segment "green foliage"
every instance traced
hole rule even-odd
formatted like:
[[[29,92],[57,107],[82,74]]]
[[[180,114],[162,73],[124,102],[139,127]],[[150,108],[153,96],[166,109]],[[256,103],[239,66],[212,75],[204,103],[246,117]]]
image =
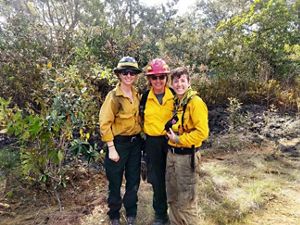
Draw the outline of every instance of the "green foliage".
[[[24,115],[22,111],[14,109],[8,107],[9,102],[0,98],[0,115],[5,116],[7,122],[6,125],[8,135],[13,135],[19,138],[21,167],[25,179],[57,189],[60,185],[65,186],[66,184],[64,178],[65,168],[62,166],[65,159],[68,147],[68,143],[71,139],[72,133],[72,121],[75,128],[78,123],[76,116],[73,121],[69,114],[63,114],[66,112],[60,109],[61,104],[53,105],[52,111],[45,117],[36,114]],[[89,161],[95,158],[96,154],[94,148],[88,148],[85,153]]]
[[[58,78],[69,79],[71,83],[77,79],[82,79],[87,87],[86,93],[101,101],[116,80],[110,71],[117,63],[121,56],[130,55],[136,57],[141,67],[145,66],[148,61],[155,57],[164,57],[172,67],[184,64],[190,66],[193,71],[197,72],[201,71],[201,65],[209,66],[207,71],[209,75],[232,76],[236,79],[243,77],[253,81],[245,83],[252,85],[256,78],[265,82],[271,78],[285,82],[292,83],[299,73],[299,47],[297,41],[299,36],[297,26],[299,18],[297,12],[299,5],[281,0],[256,1],[252,3],[248,1],[199,1],[192,11],[182,16],[176,15],[175,7],[177,0],[171,1],[167,4],[154,7],[143,6],[137,1],[91,1],[82,0],[74,1],[22,1],[14,4],[10,2],[1,2],[1,12],[6,21],[0,23],[1,30],[0,34],[1,62],[0,68],[1,96],[12,96],[12,101],[28,111],[38,112],[48,110],[46,106],[53,100],[57,90],[51,90],[55,85],[51,81],[58,83]],[[63,96],[58,96],[57,102],[64,102],[71,94]],[[97,85],[104,85],[106,90],[97,89]],[[220,97],[222,101],[228,97],[237,96],[236,93],[231,96]],[[237,86],[234,92],[239,92],[241,87]],[[77,74],[75,78],[70,79],[71,74]],[[105,77],[104,81],[99,81],[99,77]],[[98,96],[97,90],[101,91],[102,96]],[[217,97],[224,93],[216,93]],[[44,103],[41,99],[48,99]],[[64,85],[64,81],[59,85]],[[90,86],[93,90],[89,91]]]
[[[37,115],[31,115],[23,116],[20,110],[15,113],[6,114],[7,122],[7,130],[8,134],[16,136],[20,140],[19,145],[20,143],[21,157],[21,165],[23,173],[26,178],[30,180],[37,181],[46,174],[50,173],[52,177],[56,178],[58,179],[61,168],[61,163],[63,159],[63,146],[57,146],[62,149],[56,149],[56,143],[55,137],[58,137],[60,133],[59,130],[52,129],[55,125],[48,126],[47,120]],[[45,182],[49,182],[49,180],[44,180]],[[1,113],[5,113],[2,110]],[[12,111],[8,109],[7,111]]]
[[[289,58],[285,48],[286,44],[292,46],[296,44],[299,37],[298,30],[296,26],[297,16],[295,9],[295,5],[288,5],[287,1],[279,0],[259,1],[254,2],[248,11],[233,17],[229,20],[220,22],[218,26],[218,30],[221,34],[216,45],[213,48],[213,65],[223,74],[230,75],[236,73],[240,75],[245,75],[254,77],[255,75],[265,80],[274,77],[282,79],[286,78],[287,76],[292,77],[299,73],[299,61]],[[298,72],[294,71],[297,67]]]
[[[45,71],[45,75],[53,77],[49,81],[44,83],[43,89],[48,91],[47,99],[38,99],[37,101],[41,106],[43,110],[42,110],[48,118],[49,125],[51,126],[54,121],[58,125],[57,130],[67,121],[68,126],[65,126],[65,133],[69,139],[72,139],[74,131],[78,133],[81,128],[87,130],[94,135],[98,122],[98,113],[100,108],[100,104],[104,99],[107,93],[117,81],[116,76],[111,73],[111,70],[102,68],[99,64],[93,64],[84,67],[72,65],[67,68],[51,69],[55,71]]]
[[[8,173],[12,170],[19,166],[20,161],[20,157],[19,152],[13,149],[13,148],[6,147],[0,150],[0,171],[4,171],[4,173]]]
[[[71,147],[70,149],[75,156],[78,157],[82,156],[86,158],[89,163],[92,160],[96,160],[98,156],[97,149],[97,145],[96,143],[93,147],[89,142],[85,141],[83,141],[79,139],[76,139],[71,142]]]
[[[15,15],[6,17],[7,23],[2,24],[0,31],[0,37],[1,41],[0,48],[0,81],[2,87],[0,93],[0,97],[8,96],[12,98],[13,102],[22,107],[26,106],[26,103],[30,102],[35,90],[40,90],[40,86],[44,78],[40,74],[42,65],[46,63],[49,53],[48,49],[51,49],[44,37],[43,30],[39,25],[35,23],[34,19],[26,14],[26,10],[22,11],[21,9],[26,6],[20,3],[19,6],[21,11],[16,11]],[[5,10],[2,15],[13,11],[12,7],[8,7],[6,12]],[[17,7],[18,4],[14,5]]]

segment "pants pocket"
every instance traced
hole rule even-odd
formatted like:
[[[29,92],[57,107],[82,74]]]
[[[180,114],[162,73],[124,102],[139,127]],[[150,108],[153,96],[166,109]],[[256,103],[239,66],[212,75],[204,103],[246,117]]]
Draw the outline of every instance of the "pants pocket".
[[[195,155],[195,171],[199,176],[201,169],[201,154],[200,152],[196,152]]]

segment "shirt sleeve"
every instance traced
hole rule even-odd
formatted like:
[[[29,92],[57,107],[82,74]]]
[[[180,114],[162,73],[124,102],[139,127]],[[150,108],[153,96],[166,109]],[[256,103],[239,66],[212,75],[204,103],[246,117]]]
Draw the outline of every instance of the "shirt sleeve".
[[[190,132],[185,132],[181,135],[179,137],[179,143],[185,146],[198,146],[202,144],[202,142],[208,138],[209,131],[208,120],[208,110],[206,105],[200,97],[195,97],[194,99],[193,97],[191,104],[188,105],[189,109],[190,116],[193,124],[193,127]]]
[[[114,137],[113,133],[112,132],[112,124],[114,123],[115,117],[117,113],[117,104],[113,97],[113,95],[112,90],[106,97],[104,102],[101,107],[99,115],[99,117],[100,133],[102,141],[106,142],[111,141],[113,141]]]

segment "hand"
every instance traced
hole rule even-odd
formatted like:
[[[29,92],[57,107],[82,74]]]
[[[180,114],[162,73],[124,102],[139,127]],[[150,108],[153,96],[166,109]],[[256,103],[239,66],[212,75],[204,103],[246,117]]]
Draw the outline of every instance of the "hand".
[[[168,132],[169,129],[172,128],[173,125],[176,124],[177,120],[178,122],[178,116],[176,114],[165,124],[165,128],[164,129]]]
[[[167,132],[167,135],[168,137],[172,142],[177,143],[179,142],[178,137],[170,127],[168,134]]]
[[[109,159],[110,159],[115,162],[118,162],[120,158],[118,152],[116,150],[114,145],[113,145],[108,148],[109,152],[109,156],[108,154]]]

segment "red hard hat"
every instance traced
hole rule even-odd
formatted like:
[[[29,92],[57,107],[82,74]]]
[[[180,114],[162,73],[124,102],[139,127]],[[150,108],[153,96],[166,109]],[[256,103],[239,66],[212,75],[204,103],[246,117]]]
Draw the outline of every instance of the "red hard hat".
[[[170,71],[169,67],[163,59],[157,58],[155,59],[153,59],[146,67],[145,72],[146,75],[161,74],[166,74],[170,73]]]

